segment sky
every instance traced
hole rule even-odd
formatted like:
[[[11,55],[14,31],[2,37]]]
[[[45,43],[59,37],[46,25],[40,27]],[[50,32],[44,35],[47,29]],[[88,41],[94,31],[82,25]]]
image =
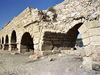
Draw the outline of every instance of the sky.
[[[17,16],[17,15],[23,11],[23,10],[29,6],[33,8],[38,8],[39,10],[43,10],[55,5],[62,2],[64,0],[0,0],[0,30],[3,26],[4,28],[5,23],[6,24],[13,19],[13,17]]]

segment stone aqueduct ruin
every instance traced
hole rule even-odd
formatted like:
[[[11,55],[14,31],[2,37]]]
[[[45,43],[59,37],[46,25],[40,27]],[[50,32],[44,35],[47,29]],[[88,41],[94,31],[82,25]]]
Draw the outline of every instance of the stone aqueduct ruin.
[[[75,47],[76,46],[76,42],[78,35],[81,35],[81,37],[84,49],[85,48],[90,48],[92,49],[96,47],[97,48],[99,48],[100,46],[100,18],[99,20],[100,10],[99,12],[100,7],[93,12],[93,14],[87,13],[87,12],[94,10],[96,6],[92,7],[94,5],[88,5],[91,3],[86,0],[86,2],[83,1],[85,0],[81,0],[80,3],[78,0],[72,1],[74,2],[69,2],[69,4],[68,5],[66,0],[65,1],[55,6],[50,8],[47,10],[42,10],[42,11],[28,7],[20,14],[16,17],[11,20],[13,21],[11,21],[5,25],[5,26],[0,32],[0,48],[3,50],[16,51],[20,52],[24,52],[33,50],[35,52],[43,52],[47,50],[68,50]],[[96,13],[97,14],[93,16],[94,13]],[[86,9],[85,6],[85,5],[87,5]],[[78,9],[75,9],[76,8]]]

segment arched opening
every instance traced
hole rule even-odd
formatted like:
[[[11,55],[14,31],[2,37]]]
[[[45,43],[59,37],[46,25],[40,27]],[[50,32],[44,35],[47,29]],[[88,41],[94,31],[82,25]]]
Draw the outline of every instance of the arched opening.
[[[84,23],[79,23],[77,24],[73,27],[70,29],[69,30],[67,33],[60,33],[52,32],[48,32],[48,31],[44,33],[43,39],[42,50],[67,50],[72,48],[75,49],[77,38],[79,34],[79,30],[78,32],[79,27]]]
[[[17,39],[15,30],[14,29],[11,35],[11,50],[17,50],[17,45],[16,41]]]
[[[24,52],[28,52],[34,50],[33,44],[34,46],[33,41],[33,39],[30,34],[31,33],[25,32],[22,37],[21,42],[21,52],[23,53]]]
[[[80,34],[78,30],[83,23],[79,23],[77,24],[73,27],[67,32],[67,37],[68,41],[66,42],[68,42],[67,46],[71,48],[74,48],[76,45],[76,41],[79,40],[78,35],[80,35]]]
[[[9,39],[8,35],[6,35],[5,40],[4,50],[8,50],[9,46]]]
[[[2,37],[2,43],[1,48],[5,47],[4,46],[4,37]]]
[[[4,44],[4,37],[2,37],[2,44]]]

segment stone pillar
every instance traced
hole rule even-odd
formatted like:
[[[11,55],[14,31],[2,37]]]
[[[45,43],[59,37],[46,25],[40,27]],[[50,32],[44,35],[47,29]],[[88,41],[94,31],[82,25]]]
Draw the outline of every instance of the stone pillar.
[[[9,50],[7,51],[11,51],[11,44],[9,44]]]
[[[18,53],[21,53],[21,44],[19,42],[17,45],[18,51]]]
[[[43,41],[41,40],[39,44],[39,50],[42,51],[42,49]]]
[[[11,35],[9,35],[9,47],[8,51],[12,51],[11,44]]]
[[[5,37],[4,39],[4,43],[1,45],[3,45],[2,50],[6,49],[5,48]]]
[[[39,38],[34,38],[33,42],[34,44],[33,48],[34,46],[34,50],[39,50]]]
[[[33,40],[34,46],[33,45],[34,49],[34,53],[36,54],[40,54],[41,55],[39,47],[39,44],[40,38],[36,37],[35,36]]]
[[[34,46],[34,53],[38,53],[40,50],[39,51],[39,46],[40,45],[36,44]]]
[[[2,50],[4,50],[4,44],[2,44]]]

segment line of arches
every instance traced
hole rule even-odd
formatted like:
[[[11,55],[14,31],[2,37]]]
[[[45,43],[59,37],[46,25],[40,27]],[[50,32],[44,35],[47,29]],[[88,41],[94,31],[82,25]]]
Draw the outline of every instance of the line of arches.
[[[15,51],[18,50],[17,45],[18,45],[17,41],[17,37],[16,32],[14,29],[11,34],[11,37],[10,37],[7,35],[6,35],[4,40],[4,37],[2,37],[1,44],[2,47],[0,47],[2,50],[2,48],[5,50],[9,50],[9,47],[11,47],[11,51]],[[23,33],[21,38],[20,41],[20,49],[21,51],[19,52],[29,52],[34,50],[34,46],[33,39],[30,34],[29,32],[24,32],[26,33]],[[10,38],[11,38],[11,39],[10,40]],[[5,47],[3,47],[3,46],[4,46]]]
[[[75,25],[66,32],[68,33],[59,33],[46,31],[44,34],[43,38],[43,42],[41,46],[41,50],[60,50],[58,49],[63,50],[70,49],[75,47],[77,43],[77,45],[78,45],[80,41],[81,41],[82,43],[82,39],[80,40],[80,39],[77,38],[79,34],[78,28],[79,29],[83,23],[79,23]],[[20,48],[20,52],[27,52],[34,51],[34,45],[33,38],[29,32],[25,32],[21,35],[20,36],[20,42],[18,41],[16,32],[14,29],[11,34],[11,37],[8,35],[5,36],[5,41],[3,36],[1,42],[3,45],[4,43],[4,50],[8,50],[11,45],[11,50],[14,51],[18,50]],[[20,46],[19,48],[18,44],[20,44]],[[78,41],[76,40],[78,39]]]

